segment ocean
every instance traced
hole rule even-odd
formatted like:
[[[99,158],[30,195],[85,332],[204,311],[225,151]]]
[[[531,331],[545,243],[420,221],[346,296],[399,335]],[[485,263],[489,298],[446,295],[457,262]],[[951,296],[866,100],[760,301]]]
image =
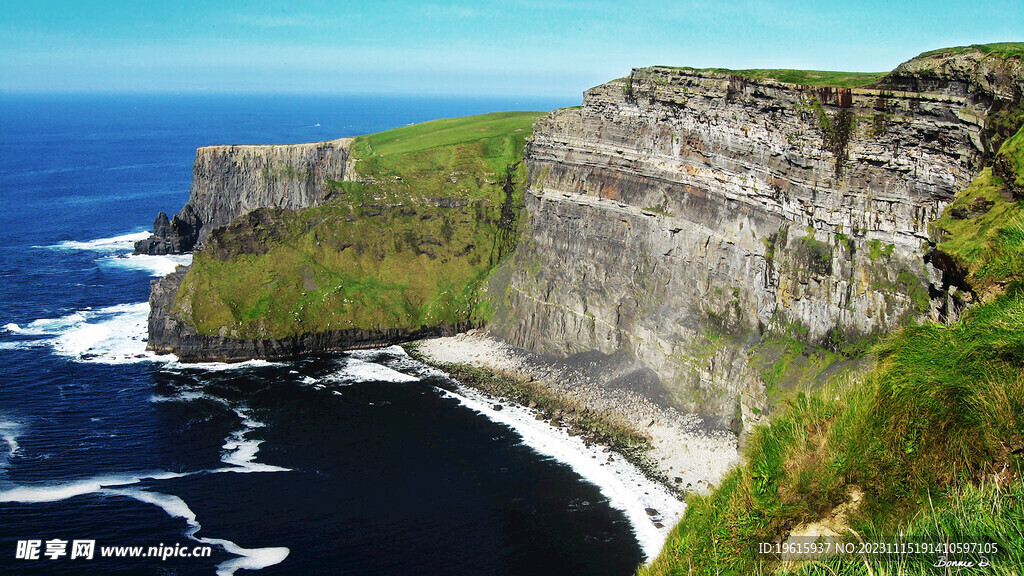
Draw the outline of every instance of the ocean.
[[[144,351],[149,283],[190,257],[130,256],[133,241],[145,237],[158,210],[174,214],[187,200],[195,149],[203,145],[311,142],[367,133],[431,119],[513,109],[545,110],[578,102],[511,98],[230,96],[220,95],[2,95],[0,103],[0,365],[0,574],[180,574],[627,575],[658,550],[661,540],[632,491],[648,489],[641,478],[610,474],[602,453],[536,420],[524,409],[492,410],[493,403],[394,347],[277,363],[185,364]]]

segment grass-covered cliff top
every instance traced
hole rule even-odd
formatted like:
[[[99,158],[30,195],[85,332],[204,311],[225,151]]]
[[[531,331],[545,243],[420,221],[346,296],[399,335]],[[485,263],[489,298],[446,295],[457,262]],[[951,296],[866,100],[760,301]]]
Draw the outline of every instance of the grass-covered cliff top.
[[[851,88],[867,86],[884,77],[888,73],[878,72],[852,72],[782,69],[751,69],[735,70],[724,68],[701,68],[675,67],[679,69],[708,71],[739,76],[754,79],[772,79],[787,83],[802,85]]]
[[[258,210],[213,233],[202,251],[198,252],[175,300],[175,309],[202,334],[220,334],[236,338],[274,338],[331,330],[409,330],[476,321],[481,313],[475,289],[514,242],[516,206],[521,199],[526,174],[521,162],[525,140],[530,134],[538,112],[509,112],[428,122],[356,138],[352,146],[355,180],[330,182],[335,194],[327,205],[295,212],[275,209]]]
[[[739,76],[754,79],[771,79],[791,84],[826,87],[854,88],[871,86],[887,76],[890,72],[852,72],[788,69],[732,69],[716,67],[702,68],[679,66],[655,66],[654,68],[685,70],[706,71]],[[930,51],[921,54],[912,60],[936,57],[947,57],[973,53],[977,53],[1001,58],[1024,57],[1024,42],[1005,42],[1003,43],[979,44],[965,46],[944,48]]]
[[[975,52],[997,56],[1003,58],[1024,56],[1024,42],[1005,42],[1001,43],[977,44],[965,46],[951,47],[938,49],[925,52],[919,55],[918,58],[937,56],[948,56],[965,54]]]

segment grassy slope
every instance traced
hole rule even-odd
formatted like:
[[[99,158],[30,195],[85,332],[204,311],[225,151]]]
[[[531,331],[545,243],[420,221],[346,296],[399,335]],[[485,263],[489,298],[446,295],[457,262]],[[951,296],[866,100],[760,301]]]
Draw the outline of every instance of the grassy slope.
[[[938,249],[952,257],[967,273],[967,280],[980,294],[1011,281],[1024,279],[1024,202],[1015,200],[1002,178],[993,174],[992,168],[985,168],[971,185],[959,193],[940,218],[930,225],[932,236],[939,241]],[[1012,172],[1008,176],[1024,182],[1024,127],[1005,141],[998,152],[997,159],[1003,159]]]
[[[998,494],[992,482],[999,478],[1001,490],[1021,493],[1019,475],[1024,437],[1024,294],[1018,289],[969,311],[957,324],[909,327],[885,340],[877,349],[880,365],[871,375],[846,387],[798,397],[767,427],[759,429],[747,445],[747,464],[731,473],[710,497],[690,499],[687,514],[671,535],[659,559],[643,574],[744,574],[773,569],[778,563],[756,554],[757,542],[778,541],[800,522],[817,520],[846,499],[850,486],[862,488],[866,496],[851,526],[866,540],[892,540],[909,527],[899,519],[949,513],[967,506],[966,522],[942,527],[953,541],[995,541],[1005,548],[999,559],[1018,571],[1024,564],[1019,543],[1024,501]],[[893,558],[870,557],[870,569],[859,559],[832,559],[832,569],[845,573],[893,570]],[[990,478],[984,498],[974,500],[966,497],[983,478]],[[925,564],[914,564],[906,573],[929,573],[930,556]],[[987,526],[969,520],[987,510],[992,517]],[[910,531],[927,529],[929,523],[918,518]],[[832,573],[814,566],[802,567],[810,573]],[[1007,507],[1006,512],[992,515],[991,508]]]
[[[332,182],[336,195],[330,204],[297,212],[264,209],[213,234],[206,248],[195,255],[194,263],[177,296],[176,307],[201,333],[214,334],[225,328],[232,337],[267,338],[336,329],[416,328],[476,320],[484,313],[476,299],[476,288],[511,244],[514,222],[508,219],[506,186],[515,190],[511,202],[519,201],[526,176],[520,164],[524,143],[539,112],[512,112],[434,121],[357,138],[353,146],[357,182]]]
[[[935,556],[837,556],[818,562],[784,566],[771,556],[758,556],[757,542],[780,541],[798,524],[821,519],[846,500],[852,486],[864,491],[864,498],[850,525],[864,541],[943,542],[996,542],[1002,550],[994,556],[993,574],[1022,574],[1024,554],[1020,545],[1024,523],[1024,486],[1020,479],[1024,442],[1024,205],[1011,199],[988,168],[957,199],[936,224],[945,241],[938,247],[963,263],[976,286],[1005,288],[970,310],[956,323],[910,326],[884,339],[874,350],[879,366],[865,377],[809,395],[801,394],[749,439],[746,464],[732,472],[710,496],[691,498],[685,517],[673,531],[661,555],[642,575],[750,574],[793,571],[808,574],[936,574]],[[994,203],[986,212],[954,220],[952,209],[975,203],[978,196]],[[1022,165],[1017,141],[1024,129],[999,150],[1015,166]]]

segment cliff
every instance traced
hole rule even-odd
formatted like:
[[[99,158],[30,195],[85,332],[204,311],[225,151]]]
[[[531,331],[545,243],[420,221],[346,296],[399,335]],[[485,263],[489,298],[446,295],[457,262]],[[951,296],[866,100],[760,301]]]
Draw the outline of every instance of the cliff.
[[[928,55],[905,64],[873,86],[845,88],[784,83],[762,75],[663,67],[636,69],[629,76],[586,91],[582,108],[558,110],[538,121],[525,154],[529,175],[523,236],[513,258],[491,283],[490,294],[499,305],[489,330],[517,346],[560,357],[593,352],[627,352],[655,372],[675,405],[747,424],[766,409],[771,386],[793,361],[803,362],[808,379],[828,376],[828,364],[875,336],[915,319],[941,319],[957,306],[955,279],[932,266],[928,225],[992,156],[996,115],[1020,103],[1020,63],[977,52]],[[804,344],[825,348],[816,358]]]
[[[484,305],[477,293],[481,283],[516,243],[515,217],[526,183],[521,151],[539,112],[507,112],[429,122],[327,144],[277,147],[212,147],[199,150],[188,209],[205,223],[191,268],[158,281],[153,285],[149,326],[149,348],[190,360],[236,361],[251,358],[281,358],[389,343],[464,330],[482,323]],[[310,168],[299,181],[263,178],[267,161],[293,179],[301,166],[324,166],[319,172]],[[252,182],[276,182],[275,187],[252,189]],[[343,180],[330,179],[332,166],[342,171]],[[252,209],[262,202],[276,205]]]
[[[330,198],[334,190],[330,182],[346,180],[352,138],[344,138],[327,142],[287,145],[208,146],[197,150],[189,199],[180,212],[171,220],[162,211],[155,221],[152,236],[136,243],[136,253],[158,254],[187,252],[206,240],[212,230],[227,224],[233,219],[260,208],[271,207],[298,209],[322,204]]]
[[[199,362],[208,361],[235,362],[258,358],[272,360],[287,360],[314,353],[341,352],[347,350],[381,346],[421,338],[451,335],[472,327],[469,323],[443,324],[413,328],[383,328],[365,329],[355,328],[299,333],[291,336],[254,338],[233,337],[225,330],[216,335],[200,334],[174,307],[175,298],[188,272],[188,268],[180,267],[177,271],[151,283],[150,307],[147,348],[159,354],[175,354],[183,362]]]
[[[212,147],[199,150],[190,201],[174,220],[157,218],[160,249],[185,248],[189,229],[195,242],[209,243],[224,229],[216,251],[200,250],[170,312],[204,338],[277,341],[357,327],[365,331],[479,324],[486,320],[491,333],[529,351],[561,358],[599,354],[636,359],[636,371],[673,405],[740,427],[766,413],[779,389],[822,382],[861,364],[857,359],[875,337],[914,320],[953,318],[974,294],[957,255],[935,249],[942,236],[931,224],[985,166],[1011,177],[1020,164],[994,153],[1020,128],[1021,59],[982,49],[955,49],[921,55],[884,76],[795,71],[734,71],[647,67],[586,92],[583,107],[559,110],[537,120],[521,166],[519,153],[529,129],[522,117],[493,116],[442,121],[348,141],[281,147]],[[240,343],[240,352],[211,357],[264,356],[263,349]],[[177,331],[167,329],[166,350],[173,350]],[[513,257],[493,270],[518,237]],[[522,166],[529,186],[520,198]],[[485,296],[476,289],[489,276]]]

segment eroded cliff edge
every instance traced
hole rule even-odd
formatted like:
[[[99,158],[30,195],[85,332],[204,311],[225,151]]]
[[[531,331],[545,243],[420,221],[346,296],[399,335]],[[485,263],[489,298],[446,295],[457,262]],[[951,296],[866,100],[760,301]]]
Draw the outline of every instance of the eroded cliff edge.
[[[911,320],[949,316],[959,304],[955,278],[932,265],[928,226],[998,149],[997,115],[1021,102],[1021,62],[972,53],[921,57],[906,63],[872,87],[850,89],[800,85],[718,71],[660,67],[633,70],[630,76],[587,90],[582,108],[558,110],[538,121],[525,155],[529,171],[524,232],[513,258],[493,279],[489,293],[498,304],[490,332],[517,346],[562,358],[595,352],[611,355],[625,351],[637,358],[637,370],[652,369],[674,405],[748,425],[767,409],[771,371],[779,369],[777,356],[764,357],[769,339],[810,343],[840,353]]]
[[[298,209],[319,205],[329,200],[336,189],[329,182],[344,181],[348,170],[352,137],[325,142],[289,145],[257,145],[205,146],[196,151],[189,200],[172,219],[162,212],[156,218],[152,236],[136,243],[136,253],[159,254],[188,252],[207,239],[212,230],[226,225],[233,219],[258,209],[267,207]]]
[[[148,348],[161,353],[173,353],[187,361],[234,361],[252,358],[281,359],[455,333],[480,324],[484,307],[477,290],[492,269],[516,244],[516,218],[527,176],[521,154],[538,112],[502,112],[470,117],[438,120],[335,142],[277,147],[208,147],[199,150],[189,206],[205,221],[191,267],[154,282],[151,294]],[[290,175],[283,183],[264,176],[266,172]]]

